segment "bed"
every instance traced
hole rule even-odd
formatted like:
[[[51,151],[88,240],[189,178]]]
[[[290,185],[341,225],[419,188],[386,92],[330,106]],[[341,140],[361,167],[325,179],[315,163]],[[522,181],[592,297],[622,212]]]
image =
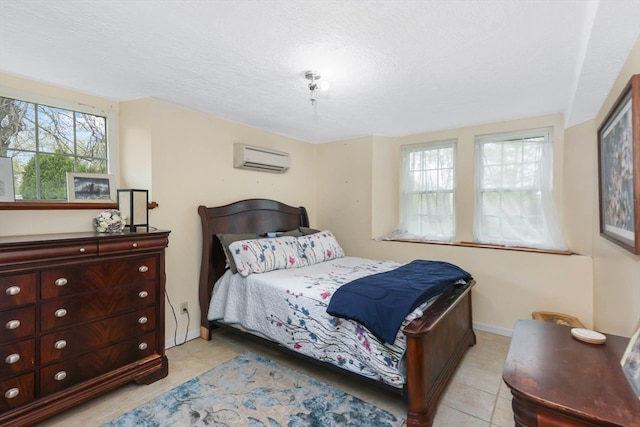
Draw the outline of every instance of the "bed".
[[[402,376],[400,383],[373,379],[374,375],[365,375],[335,364],[319,361],[317,357],[306,355],[261,333],[250,333],[244,328],[219,320],[209,321],[209,312],[213,302],[214,286],[218,286],[215,298],[220,298],[223,280],[219,281],[228,269],[225,253],[218,234],[251,234],[264,235],[276,232],[284,232],[310,226],[305,207],[293,207],[277,201],[265,199],[250,199],[216,207],[199,206],[198,211],[202,225],[202,258],[199,287],[199,298],[201,313],[201,337],[209,340],[213,329],[223,327],[279,347],[283,350],[314,363],[321,363],[331,369],[337,369],[362,380],[401,394],[407,403],[407,426],[432,426],[437,405],[446,386],[468,348],[476,343],[472,325],[471,289],[475,283],[472,279],[463,284],[454,286],[433,299],[419,318],[405,320],[400,334],[403,341]],[[345,257],[342,264],[352,262],[351,257]],[[331,268],[345,268],[336,264]]]

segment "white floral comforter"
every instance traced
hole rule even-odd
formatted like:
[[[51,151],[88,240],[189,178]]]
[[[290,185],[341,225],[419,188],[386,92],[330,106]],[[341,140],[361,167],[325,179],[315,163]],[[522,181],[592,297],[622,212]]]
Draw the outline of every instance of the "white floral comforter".
[[[318,360],[330,363],[398,388],[404,385],[404,370],[402,359],[406,346],[405,336],[400,329],[393,345],[385,344],[376,339],[368,330],[354,321],[333,317],[325,312],[333,291],[342,285],[364,276],[389,271],[402,265],[395,262],[374,260],[352,257],[343,257],[301,268],[271,271],[266,273],[252,274],[245,278],[227,271],[215,286],[208,314],[208,320],[220,320],[229,324],[241,326],[248,331],[260,334],[289,348]],[[430,302],[426,302],[406,318],[403,327],[416,317],[420,317]]]

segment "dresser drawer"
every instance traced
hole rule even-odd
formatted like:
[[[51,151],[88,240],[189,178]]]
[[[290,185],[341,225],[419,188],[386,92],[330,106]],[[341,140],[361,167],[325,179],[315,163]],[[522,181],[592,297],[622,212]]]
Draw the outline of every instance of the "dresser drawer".
[[[43,271],[41,277],[41,299],[47,299],[76,294],[131,283],[154,279],[157,275],[157,257],[152,256],[121,261],[106,262],[100,264],[78,265]]]
[[[30,339],[10,344],[3,344],[0,348],[0,379],[12,375],[18,374],[31,368],[34,366],[35,348],[35,339]]]
[[[35,333],[35,306],[28,306],[26,307],[0,312],[0,343],[30,336]]]
[[[156,342],[154,333],[148,333],[143,336],[131,339],[97,351],[69,359],[59,363],[41,369],[40,384],[41,396],[45,396],[75,385],[154,354]]]
[[[122,239],[104,239],[99,242],[99,252],[101,255],[109,253],[132,252],[154,248],[161,248],[167,246],[168,242],[168,236],[154,236],[152,237],[139,237],[135,239],[124,240]]]
[[[98,251],[98,245],[96,241],[88,242],[70,242],[44,243],[37,245],[27,245],[15,247],[0,248],[0,265],[13,265],[27,262],[51,260],[67,258],[80,259],[83,257],[89,257],[97,255]]]
[[[16,236],[0,236],[0,427],[40,425],[47,418],[132,381],[147,385],[168,375],[168,363],[164,347],[165,312],[164,307],[166,274],[164,270],[169,231],[141,229],[134,232],[127,230],[114,234],[90,232]]]
[[[24,375],[4,380],[0,382],[0,413],[12,409],[29,402],[34,399],[34,373],[30,373]]]
[[[35,301],[36,291],[36,274],[22,274],[24,275],[5,276],[0,278],[0,309],[3,309],[36,302]]]
[[[154,306],[142,310],[64,330],[42,336],[40,348],[40,363],[45,364],[77,355],[81,353],[93,351],[101,347],[154,330],[156,319]]]
[[[45,332],[58,328],[72,325],[83,322],[90,322],[111,315],[121,313],[156,303],[156,281],[148,281],[138,284],[116,287],[78,296],[73,296],[47,302],[41,304],[41,331]]]

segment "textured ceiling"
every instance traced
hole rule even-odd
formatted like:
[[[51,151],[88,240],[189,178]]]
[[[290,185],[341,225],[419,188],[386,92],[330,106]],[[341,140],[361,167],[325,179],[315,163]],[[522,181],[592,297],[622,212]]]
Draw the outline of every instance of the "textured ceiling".
[[[0,71],[120,101],[151,96],[220,117],[309,142],[317,143],[364,135],[402,135],[560,112],[564,112],[567,127],[592,118],[596,115],[640,33],[640,0],[384,0],[301,1],[297,0],[0,0]],[[310,105],[305,70],[318,70],[330,84],[330,91],[318,93],[316,106]]]

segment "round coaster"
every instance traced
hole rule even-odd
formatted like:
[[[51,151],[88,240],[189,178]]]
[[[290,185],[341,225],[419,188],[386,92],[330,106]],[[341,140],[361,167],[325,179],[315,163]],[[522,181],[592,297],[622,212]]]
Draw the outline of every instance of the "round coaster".
[[[606,336],[598,332],[589,329],[579,328],[572,328],[571,331],[572,336],[579,340],[589,343],[596,344],[603,344],[606,340]]]

